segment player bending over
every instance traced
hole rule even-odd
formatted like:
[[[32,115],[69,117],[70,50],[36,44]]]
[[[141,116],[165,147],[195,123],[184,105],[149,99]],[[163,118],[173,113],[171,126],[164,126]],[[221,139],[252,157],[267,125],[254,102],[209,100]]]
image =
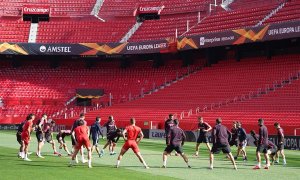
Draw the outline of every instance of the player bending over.
[[[213,169],[214,155],[214,154],[218,154],[222,149],[222,152],[227,154],[227,155],[230,159],[233,165],[235,170],[237,170],[237,168],[233,155],[232,155],[228,140],[229,139],[231,138],[231,133],[226,127],[221,124],[222,122],[221,118],[217,118],[216,121],[216,125],[213,129],[212,137],[213,145],[210,155],[210,169]]]
[[[48,123],[46,123],[45,122],[43,131],[44,133],[46,143],[47,141],[50,145],[51,144],[53,150],[55,155],[61,156],[61,154],[56,151],[55,141],[53,139],[53,132],[55,124],[55,121],[54,120],[50,120],[49,118]]]
[[[59,144],[59,149],[65,148],[63,149],[67,152],[68,156],[71,156],[72,155],[68,149],[67,145],[64,138],[67,136],[70,136],[71,134],[71,130],[60,130],[56,137],[57,140]]]
[[[139,127],[134,124],[136,123],[135,118],[131,118],[130,121],[130,125],[126,127],[122,134],[125,141],[125,143],[122,148],[117,160],[116,168],[118,168],[120,164],[120,162],[123,156],[127,151],[130,147],[147,170],[149,168],[145,161],[144,160],[140,152],[138,145],[139,143],[143,138],[144,137],[143,132],[142,132],[140,127]],[[127,138],[126,136],[127,133]],[[138,137],[139,135],[139,139]]]
[[[69,166],[71,167],[72,166],[76,163],[76,157],[79,151],[80,149],[81,151],[82,146],[85,146],[88,152],[88,167],[91,168],[92,168],[91,162],[92,160],[91,151],[91,147],[89,139],[89,130],[87,126],[85,124],[84,119],[83,121],[82,119],[78,121],[78,126],[76,127],[72,133],[72,135],[75,140],[75,150],[72,156],[72,159]]]
[[[116,131],[117,127],[115,123],[115,121],[112,115],[111,114],[108,118],[108,121],[102,126],[106,127],[107,131],[107,142],[104,146],[102,150],[101,148],[100,156],[101,158],[104,154],[104,150],[105,150],[108,145],[109,147],[110,155],[115,155],[116,153],[114,151],[115,146],[116,148],[116,144],[115,142],[111,140],[112,134],[114,134]]]
[[[167,146],[164,151],[163,154],[163,164],[162,168],[166,168],[167,166],[167,156],[174,150],[183,158],[189,168],[191,168],[191,166],[189,164],[188,159],[184,153],[182,149],[182,147],[186,138],[186,136],[184,132],[178,125],[179,125],[179,121],[176,119],[172,122],[174,122],[174,126],[173,127],[169,129],[167,136],[168,136],[167,139],[168,139]]]
[[[273,143],[272,141],[268,140],[267,154],[271,155],[270,156],[271,162],[273,165],[275,160],[277,149],[277,148]],[[254,130],[251,130],[250,133],[251,136],[253,137],[255,146],[257,147],[258,145],[258,134],[257,136]]]

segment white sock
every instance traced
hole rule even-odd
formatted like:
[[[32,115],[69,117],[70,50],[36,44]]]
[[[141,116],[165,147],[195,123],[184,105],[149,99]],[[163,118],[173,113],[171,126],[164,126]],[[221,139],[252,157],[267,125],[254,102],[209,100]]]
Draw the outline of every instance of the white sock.
[[[91,166],[91,164],[92,160],[90,158],[88,161],[88,165]]]
[[[164,166],[166,166],[167,162],[167,160],[164,160],[163,163]]]
[[[24,159],[28,159],[28,156],[26,152],[24,158]]]
[[[283,158],[283,163],[286,164],[286,160],[287,159]]]
[[[117,166],[121,165],[120,164],[120,160],[117,160]]]
[[[261,167],[261,163],[260,162],[256,165],[259,167]]]
[[[187,166],[189,166],[189,162],[186,162]]]
[[[148,166],[145,161],[143,161],[143,164],[146,168]]]

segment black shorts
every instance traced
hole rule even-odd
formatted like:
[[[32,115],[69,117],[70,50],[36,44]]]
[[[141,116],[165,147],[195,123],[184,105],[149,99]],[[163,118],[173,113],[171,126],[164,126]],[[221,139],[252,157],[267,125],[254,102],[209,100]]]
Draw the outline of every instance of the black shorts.
[[[263,144],[259,144],[257,147],[256,152],[265,153],[267,153],[268,147],[268,145]]]
[[[231,152],[230,146],[227,144],[223,144],[215,143],[217,144],[213,144],[211,151],[211,153],[215,154],[219,154],[222,149],[222,152],[227,154]]]
[[[247,146],[247,140],[243,140],[245,141],[240,141],[239,143],[239,147],[244,148]]]
[[[199,135],[197,141],[197,143],[209,143],[208,137],[204,135]]]
[[[279,150],[283,150],[284,148],[284,143],[280,144],[277,144],[277,149]]]
[[[168,137],[168,131],[165,131],[165,135],[166,139],[165,138],[166,142],[166,144],[167,146],[169,142]]]
[[[172,145],[168,145],[165,149],[164,151],[168,153],[168,154],[171,153],[174,149],[177,153],[182,154],[183,152],[183,150],[181,145],[174,145],[176,146]]]
[[[270,154],[270,155],[274,156],[277,152],[277,148],[275,147],[270,149],[269,148]]]
[[[51,133],[45,133],[45,139],[49,144],[52,140],[52,136]]]
[[[93,137],[95,136],[92,136],[93,143],[93,147],[94,146],[98,145],[99,139],[99,137],[97,136]]]
[[[60,136],[59,135],[58,133],[56,137],[56,138],[59,143],[61,143],[65,144],[65,142],[64,137]]]
[[[116,138],[114,138],[106,137],[108,138],[107,141],[111,143],[117,143]]]
[[[21,133],[17,132],[16,137],[19,144],[23,144],[22,143]]]
[[[231,140],[229,143],[230,146],[234,146],[234,144],[237,148],[238,144],[238,140]]]
[[[72,145],[75,146],[76,145],[76,141],[75,140],[72,135],[71,137]]]
[[[43,134],[41,131],[37,131],[36,133],[36,137],[38,142],[43,142],[44,139]]]

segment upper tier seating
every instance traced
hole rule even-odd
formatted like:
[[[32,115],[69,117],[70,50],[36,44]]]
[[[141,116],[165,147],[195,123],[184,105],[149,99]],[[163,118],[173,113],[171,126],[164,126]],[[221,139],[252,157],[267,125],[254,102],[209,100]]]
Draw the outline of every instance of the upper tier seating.
[[[25,22],[19,19],[15,18],[0,18],[0,42],[27,42],[28,40],[30,23],[29,22]]]
[[[38,43],[58,43],[56,42],[65,43],[78,43],[87,42],[91,43],[104,42],[119,42],[120,40],[127,32],[133,25],[135,23],[135,19],[132,17],[127,17],[116,19],[111,22],[103,22],[91,16],[90,18],[77,19],[60,19],[56,18],[49,22],[43,22],[39,23],[39,26],[37,40]]]
[[[295,20],[299,20],[300,18],[300,10],[299,12],[300,6],[300,1],[293,0],[295,1],[287,2],[284,7],[264,23],[265,24],[275,23],[285,21]]]
[[[21,16],[22,14],[22,9],[23,5],[29,4],[48,5],[50,6],[50,13],[51,17],[76,17],[89,16],[92,10],[94,5],[96,2],[96,0],[0,0],[0,17],[1,15],[8,16]]]
[[[96,1],[94,0],[69,0],[65,1],[61,0],[0,0],[0,18],[1,22],[0,31],[1,32],[0,41],[13,42],[28,42],[29,23],[21,21],[20,11],[21,11],[23,4],[29,4],[33,3],[50,5],[51,9],[50,22],[40,22],[38,27],[37,38],[37,43],[83,43],[87,42],[91,43],[102,42],[119,42],[132,27],[135,23],[136,19],[133,15],[134,10],[141,4],[145,4],[149,3],[159,6],[163,5],[166,7],[162,10],[160,20],[146,20],[128,41],[131,42],[153,40],[175,37],[176,29],[178,36],[186,36],[248,27],[255,25],[279,5],[283,1],[265,0],[256,0],[252,1],[248,0],[235,1],[229,7],[233,10],[227,12],[219,6],[209,14],[209,4],[215,1],[205,0],[190,0],[182,1],[178,0],[170,1],[165,0],[161,1],[153,0],[149,1],[143,0],[126,0],[122,1],[116,0],[108,0],[104,2],[99,11],[98,16],[105,20],[105,23],[91,15],[92,10]],[[299,20],[300,15],[298,11],[299,7],[299,1],[292,0],[285,5],[279,12],[266,21],[265,24],[291,20]],[[200,11],[201,22],[198,24],[198,17]],[[17,11],[20,15],[11,18]],[[216,2],[220,4],[221,0]]]

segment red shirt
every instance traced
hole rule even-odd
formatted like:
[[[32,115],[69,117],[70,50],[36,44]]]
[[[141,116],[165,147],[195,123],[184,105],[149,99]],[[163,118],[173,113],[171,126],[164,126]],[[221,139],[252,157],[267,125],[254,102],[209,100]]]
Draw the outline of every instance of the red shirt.
[[[88,127],[85,125],[81,125],[83,126],[79,126],[74,129],[75,135],[77,140],[82,139],[88,139]]]
[[[28,121],[24,124],[22,134],[24,137],[24,135],[29,136],[31,135],[29,134],[28,133],[29,130],[31,133],[32,129],[33,123],[32,121]]]
[[[127,126],[126,128],[127,132],[127,139],[130,140],[136,140],[141,131],[141,128],[137,126],[129,125],[131,126]]]

